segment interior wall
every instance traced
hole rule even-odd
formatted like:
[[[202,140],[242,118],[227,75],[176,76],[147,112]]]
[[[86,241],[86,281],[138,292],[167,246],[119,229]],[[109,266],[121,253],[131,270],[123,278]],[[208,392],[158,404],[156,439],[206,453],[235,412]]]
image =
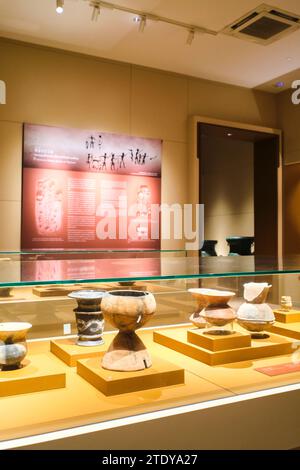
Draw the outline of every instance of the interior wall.
[[[273,127],[277,127],[276,98],[271,94],[122,63],[113,62],[79,54],[0,39],[0,73],[7,86],[7,104],[0,107],[0,250],[18,250],[20,245],[21,186],[22,122],[57,126],[74,127],[163,139],[162,182],[162,203],[189,203],[188,189],[191,176],[188,171],[187,120],[192,114]],[[184,249],[184,240],[162,241],[162,249]]]
[[[219,240],[216,246],[217,255],[227,256],[229,248],[225,237],[234,236],[254,236],[254,147],[252,142],[234,140],[216,137],[203,136],[202,140],[201,151],[202,182],[201,183],[205,217],[205,239]]]
[[[292,90],[287,90],[277,96],[277,110],[279,121],[279,125],[283,131],[283,142],[284,170],[283,174],[284,180],[284,209],[283,213],[284,241],[284,254],[300,254],[300,161],[300,105],[296,105],[292,103]]]

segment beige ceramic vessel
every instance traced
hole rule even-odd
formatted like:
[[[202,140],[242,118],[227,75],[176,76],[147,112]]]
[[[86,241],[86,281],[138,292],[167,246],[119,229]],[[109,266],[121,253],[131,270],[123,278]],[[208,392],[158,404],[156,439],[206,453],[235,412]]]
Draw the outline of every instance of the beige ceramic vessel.
[[[4,371],[4,370],[8,370],[17,369],[21,367],[21,362],[25,357],[27,353],[26,337],[28,330],[33,326],[29,323],[25,322],[9,322],[5,323],[0,323],[0,369]]]
[[[228,324],[232,323],[236,316],[235,310],[227,304],[235,294],[235,293],[229,291],[225,291],[214,289],[201,288],[189,289],[189,292],[197,299],[197,311],[189,318],[195,326],[203,328],[209,326],[220,328],[222,328]],[[207,331],[208,334],[228,334],[233,332],[225,330],[216,329]]]
[[[152,293],[132,290],[117,290],[111,291],[103,298],[101,307],[104,318],[119,330],[118,334],[114,339],[102,360],[102,365],[105,369],[121,371],[132,371],[141,370],[150,367],[152,364],[150,356],[144,344],[134,331],[145,325],[156,311],[156,302]]]

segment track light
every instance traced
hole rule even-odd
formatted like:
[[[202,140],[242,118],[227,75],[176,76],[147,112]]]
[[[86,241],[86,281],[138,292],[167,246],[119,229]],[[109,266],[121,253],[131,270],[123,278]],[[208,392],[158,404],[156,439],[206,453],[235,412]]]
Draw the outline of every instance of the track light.
[[[143,32],[145,28],[146,24],[146,20],[147,20],[146,16],[135,16],[133,19],[133,20],[135,23],[139,23],[139,32]]]
[[[142,32],[144,31],[146,24],[146,17],[144,16],[143,15],[140,19],[139,28],[139,32],[143,33]]]
[[[91,19],[93,20],[91,21],[97,21],[100,14],[100,5],[99,3],[93,4],[90,5],[93,6],[93,10]]]
[[[186,43],[188,44],[186,45],[191,45],[194,39],[195,35],[195,30],[191,29],[190,31],[189,29],[189,32]]]
[[[64,0],[56,0],[56,11],[58,14],[62,14],[64,10]]]

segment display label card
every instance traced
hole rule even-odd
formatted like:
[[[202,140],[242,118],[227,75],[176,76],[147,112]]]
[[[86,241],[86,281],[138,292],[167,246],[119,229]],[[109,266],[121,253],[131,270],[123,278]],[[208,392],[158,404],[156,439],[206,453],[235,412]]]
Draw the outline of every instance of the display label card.
[[[285,364],[280,364],[272,366],[265,367],[253,369],[255,370],[266,375],[271,376],[276,376],[290,373],[295,372],[299,372],[300,370],[300,363],[295,364],[293,363],[283,363]]]

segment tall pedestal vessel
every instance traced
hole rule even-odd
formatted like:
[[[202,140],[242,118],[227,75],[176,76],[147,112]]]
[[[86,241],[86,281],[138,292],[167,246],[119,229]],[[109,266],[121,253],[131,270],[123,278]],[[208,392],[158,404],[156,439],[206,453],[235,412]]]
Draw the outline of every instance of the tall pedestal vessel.
[[[106,292],[94,290],[82,290],[73,292],[68,295],[71,298],[76,300],[78,304],[78,307],[74,309],[78,333],[77,345],[81,346],[96,346],[104,343],[102,336],[104,329],[104,319],[101,310],[101,300],[107,295]]]
[[[228,329],[228,325],[230,325],[236,317],[235,311],[228,303],[235,293],[229,291],[225,291],[214,289],[198,288],[200,289],[188,289],[197,300],[198,310],[189,319],[197,326],[201,325],[201,322],[204,322],[204,327],[207,327],[206,334],[217,335],[227,335],[233,333],[232,329]]]
[[[120,330],[112,342],[108,350],[105,354],[102,360],[102,367],[106,369],[118,371],[133,371],[142,370],[151,366],[152,362],[149,353],[141,339],[136,335],[135,330],[145,325],[150,319],[155,312],[156,308],[155,298],[151,293],[147,292],[131,290],[119,290],[115,291],[110,291],[107,296],[103,298],[102,305],[102,311],[105,319],[109,321],[114,326]]]

